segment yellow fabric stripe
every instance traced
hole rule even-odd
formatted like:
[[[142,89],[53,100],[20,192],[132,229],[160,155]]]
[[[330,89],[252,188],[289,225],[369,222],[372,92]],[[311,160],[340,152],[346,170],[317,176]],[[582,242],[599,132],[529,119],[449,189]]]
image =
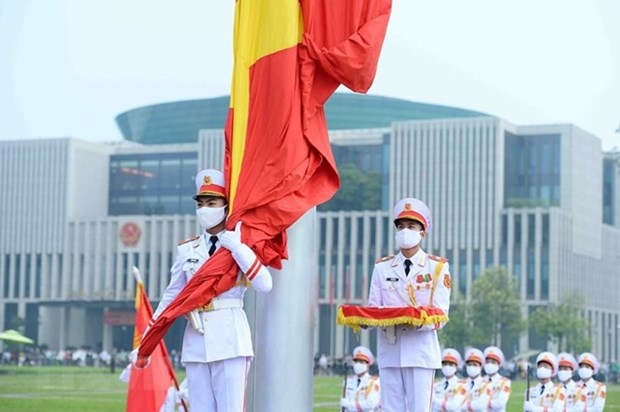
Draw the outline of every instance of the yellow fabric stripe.
[[[345,316],[341,308],[339,308],[337,314],[337,324],[350,327],[357,332],[360,330],[360,326],[363,325],[371,327],[382,327],[399,325],[422,326],[431,325],[435,323],[448,322],[448,316],[444,315],[429,315],[426,311],[422,310],[420,314],[420,318],[414,318],[410,316],[404,316],[387,319],[372,319],[355,316]]]
[[[140,308],[142,300],[141,298],[143,291],[143,287],[144,287],[142,282],[137,282],[136,287],[135,299],[136,321],[134,327],[134,334],[132,350],[136,348],[140,345],[142,335],[138,329],[138,323],[137,318],[139,315]]]
[[[299,0],[237,0],[235,9],[234,50],[234,64],[231,91],[230,106],[234,111],[232,143],[231,149],[229,215],[232,211],[245,149],[247,125],[249,114],[249,75],[251,66],[259,59],[280,50],[292,47],[300,42],[303,31],[303,24]]]

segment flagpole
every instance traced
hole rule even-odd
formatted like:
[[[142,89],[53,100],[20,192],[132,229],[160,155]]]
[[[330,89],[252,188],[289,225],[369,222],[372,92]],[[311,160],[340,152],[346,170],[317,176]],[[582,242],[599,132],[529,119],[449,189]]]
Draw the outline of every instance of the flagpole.
[[[288,230],[288,260],[283,262],[283,270],[271,270],[273,277],[273,288],[269,294],[253,294],[246,307],[253,331],[255,357],[250,374],[247,396],[249,410],[256,412],[287,412],[293,409],[300,411],[313,411],[313,345],[314,319],[318,297],[318,281],[317,253],[314,243],[316,227],[316,209],[312,208]]]

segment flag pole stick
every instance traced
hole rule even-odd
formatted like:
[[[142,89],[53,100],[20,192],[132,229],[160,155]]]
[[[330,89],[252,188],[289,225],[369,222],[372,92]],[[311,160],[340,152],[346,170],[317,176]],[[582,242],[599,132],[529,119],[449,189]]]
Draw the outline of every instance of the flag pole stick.
[[[180,392],[180,386],[177,379],[169,356],[166,357],[166,362],[165,362],[168,372],[172,379],[176,390]],[[139,269],[135,266],[133,266],[133,275],[137,283],[144,285]],[[188,409],[184,399],[181,398],[181,403],[185,412],[188,412]],[[165,346],[164,347],[164,352],[168,355]],[[163,340],[160,343],[160,345],[164,345]]]

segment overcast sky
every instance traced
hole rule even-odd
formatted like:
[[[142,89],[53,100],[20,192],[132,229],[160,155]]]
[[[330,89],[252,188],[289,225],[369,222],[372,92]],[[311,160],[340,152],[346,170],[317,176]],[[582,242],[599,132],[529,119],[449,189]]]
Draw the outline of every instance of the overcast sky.
[[[164,102],[220,96],[229,93],[232,55],[233,0],[0,0],[0,140],[69,136],[96,141],[120,140],[121,135],[114,121],[115,116],[129,109]],[[620,0],[394,0],[393,11],[376,79],[369,93],[417,101],[460,107],[493,114],[515,124],[573,123],[599,137],[605,150],[620,145],[620,78]]]

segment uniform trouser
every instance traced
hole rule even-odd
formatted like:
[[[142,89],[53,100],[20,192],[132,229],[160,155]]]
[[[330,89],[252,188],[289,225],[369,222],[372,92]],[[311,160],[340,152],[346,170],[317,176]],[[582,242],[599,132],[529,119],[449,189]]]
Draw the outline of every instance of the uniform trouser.
[[[238,357],[209,363],[189,362],[185,363],[187,377],[190,412],[243,412],[245,408],[245,392],[251,359],[246,357]]]
[[[388,367],[380,369],[381,393],[382,412],[427,412],[431,411],[432,394],[434,379],[434,369],[430,369],[413,367]]]

